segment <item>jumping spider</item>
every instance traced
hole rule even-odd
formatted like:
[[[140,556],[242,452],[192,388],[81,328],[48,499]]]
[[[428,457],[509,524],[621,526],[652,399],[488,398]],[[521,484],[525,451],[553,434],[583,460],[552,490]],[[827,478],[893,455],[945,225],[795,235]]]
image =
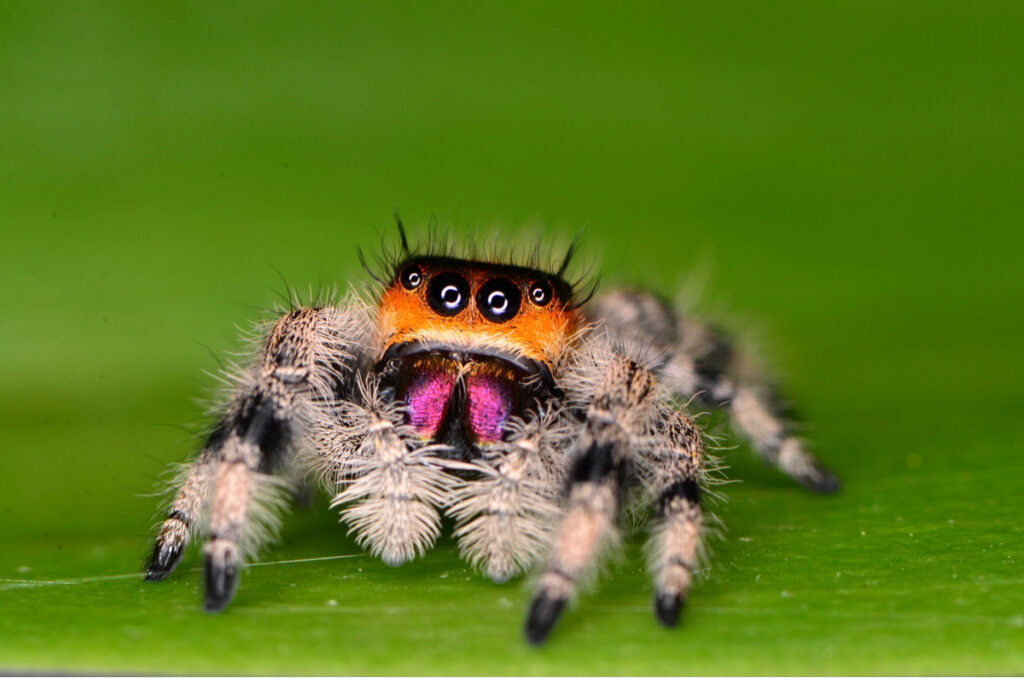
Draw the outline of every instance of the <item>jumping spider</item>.
[[[176,567],[192,534],[205,536],[205,609],[222,610],[234,596],[241,566],[274,531],[282,497],[291,483],[311,470],[317,472],[360,544],[392,566],[422,555],[439,536],[442,512],[453,518],[462,556],[499,583],[544,560],[524,629],[528,642],[544,641],[580,582],[615,537],[617,516],[629,485],[642,485],[655,504],[649,563],[655,584],[654,613],[664,626],[675,626],[699,555],[702,528],[701,495],[708,479],[701,432],[680,408],[687,402],[724,409],[763,458],[813,491],[832,492],[839,484],[793,436],[774,397],[739,362],[726,338],[645,292],[615,290],[592,300],[565,277],[574,246],[559,267],[542,268],[536,252],[519,263],[459,258],[447,247],[410,248],[400,222],[401,248],[388,260],[372,305],[353,292],[337,304],[298,308],[282,314],[258,339],[256,358],[237,373],[231,399],[194,463],[185,473],[152,550],[145,579],[162,580]]]

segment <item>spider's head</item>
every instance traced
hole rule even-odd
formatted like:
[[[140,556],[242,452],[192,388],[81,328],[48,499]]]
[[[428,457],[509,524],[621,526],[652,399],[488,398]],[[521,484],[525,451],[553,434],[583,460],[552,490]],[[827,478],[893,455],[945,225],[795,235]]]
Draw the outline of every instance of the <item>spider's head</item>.
[[[443,256],[411,256],[398,266],[382,294],[379,308],[382,352],[379,367],[408,409],[409,421],[424,438],[432,438],[467,456],[472,446],[500,440],[508,417],[522,414],[534,399],[551,393],[553,367],[572,342],[582,318],[573,301],[573,288],[558,275],[523,266],[490,263]]]
[[[573,303],[573,288],[558,275],[527,267],[474,261],[442,256],[411,257],[399,267],[381,297],[380,308],[384,355],[389,358],[429,352],[462,353],[500,359],[530,374],[549,371],[579,325],[580,316]]]

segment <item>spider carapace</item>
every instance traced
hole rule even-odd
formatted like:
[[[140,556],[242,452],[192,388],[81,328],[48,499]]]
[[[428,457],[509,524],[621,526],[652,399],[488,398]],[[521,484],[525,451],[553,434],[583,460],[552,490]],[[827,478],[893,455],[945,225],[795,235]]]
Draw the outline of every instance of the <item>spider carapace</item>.
[[[532,644],[546,639],[566,604],[617,537],[619,515],[628,491],[645,492],[651,503],[649,566],[654,582],[654,614],[666,627],[675,625],[699,561],[707,519],[700,506],[715,466],[683,404],[725,409],[759,455],[813,491],[833,492],[839,485],[794,436],[773,391],[725,337],[646,291],[615,290],[593,299],[565,277],[573,247],[556,266],[543,266],[536,254],[521,261],[459,257],[444,247],[410,248],[400,226],[402,248],[390,258],[370,300],[353,292],[340,301],[290,309],[256,332],[254,358],[230,375],[234,386],[217,423],[195,461],[185,468],[149,559],[147,580],[167,578],[195,534],[205,539],[205,607],[212,611],[223,609],[235,594],[241,568],[276,531],[280,505],[309,474],[318,476],[360,544],[392,566],[424,554],[439,536],[443,514],[452,517],[461,554],[496,583],[540,566],[524,632]]]

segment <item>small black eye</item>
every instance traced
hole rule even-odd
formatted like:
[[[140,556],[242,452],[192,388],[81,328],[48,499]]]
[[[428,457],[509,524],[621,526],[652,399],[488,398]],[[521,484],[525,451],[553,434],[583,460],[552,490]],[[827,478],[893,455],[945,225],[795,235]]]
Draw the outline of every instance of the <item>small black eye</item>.
[[[508,321],[518,313],[521,305],[522,295],[517,285],[506,278],[494,278],[482,285],[476,294],[476,304],[482,315],[489,321],[498,323]]]
[[[432,277],[429,284],[427,293],[428,303],[434,311],[443,316],[454,316],[467,306],[469,299],[469,285],[461,275],[453,272],[445,272]]]
[[[421,285],[423,278],[422,272],[420,268],[414,264],[411,264],[404,269],[400,275],[401,283],[404,288],[408,290],[413,290],[417,288]]]
[[[546,306],[552,300],[553,294],[551,285],[547,281],[541,280],[535,282],[530,286],[529,293],[530,300],[537,306]]]

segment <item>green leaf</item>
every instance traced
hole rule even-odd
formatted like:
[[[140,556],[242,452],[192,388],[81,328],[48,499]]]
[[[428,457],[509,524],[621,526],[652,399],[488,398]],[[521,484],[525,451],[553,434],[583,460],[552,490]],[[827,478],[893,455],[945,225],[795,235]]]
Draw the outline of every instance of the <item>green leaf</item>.
[[[1024,672],[1024,604],[1021,435],[1024,280],[1020,231],[1021,68],[1020,3],[862,3],[669,3],[651,6],[422,4],[248,5],[7,2],[0,9],[0,350],[0,669],[13,672],[475,674],[1014,674]],[[234,326],[257,316],[283,284],[365,282],[354,249],[374,250],[397,205],[414,234],[434,216],[461,233],[512,228],[538,218],[564,239],[587,223],[584,251],[601,254],[603,288],[629,283],[675,295],[689,275],[712,266],[699,307],[748,335],[779,363],[780,382],[810,424],[805,436],[845,485],[835,497],[809,495],[738,448],[725,454],[733,480],[718,511],[726,527],[675,631],[654,622],[641,529],[538,649],[521,639],[529,582],[493,583],[468,569],[447,537],[423,559],[394,570],[359,551],[322,498],[286,519],[282,539],[244,572],[237,598],[222,615],[203,613],[198,555],[193,551],[165,583],[143,584],[140,573],[159,506],[157,476],[195,450],[197,439],[176,427],[202,419],[188,402],[205,393],[218,356],[237,347]]]

